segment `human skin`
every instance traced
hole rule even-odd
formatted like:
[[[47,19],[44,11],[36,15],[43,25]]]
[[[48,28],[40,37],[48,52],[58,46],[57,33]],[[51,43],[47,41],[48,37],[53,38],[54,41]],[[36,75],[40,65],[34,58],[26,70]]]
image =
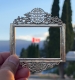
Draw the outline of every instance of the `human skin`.
[[[14,55],[10,55],[10,53],[8,52],[2,52],[4,53],[0,53],[0,80],[28,80],[28,78],[30,74],[30,72],[28,68],[23,68],[18,64],[20,63],[19,60],[18,56]]]

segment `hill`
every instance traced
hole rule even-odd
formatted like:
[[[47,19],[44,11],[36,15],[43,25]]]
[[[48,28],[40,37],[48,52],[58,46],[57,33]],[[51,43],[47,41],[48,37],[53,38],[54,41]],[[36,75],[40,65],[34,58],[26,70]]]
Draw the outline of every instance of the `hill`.
[[[19,55],[22,48],[26,48],[25,49],[31,44],[31,41],[21,40],[16,40],[16,51],[17,55]],[[0,52],[9,51],[10,51],[10,41],[8,40],[3,40],[1,41],[0,42]],[[43,48],[43,42],[45,41],[41,41],[39,44],[39,48]]]

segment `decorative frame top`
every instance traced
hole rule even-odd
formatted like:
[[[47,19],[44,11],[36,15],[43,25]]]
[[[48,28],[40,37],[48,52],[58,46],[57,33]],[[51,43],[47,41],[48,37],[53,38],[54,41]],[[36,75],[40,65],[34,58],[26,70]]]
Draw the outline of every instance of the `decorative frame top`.
[[[18,18],[13,21],[14,22],[10,24],[10,53],[13,54],[15,53],[15,27],[59,27],[60,29],[60,58],[20,58],[20,62],[22,66],[23,67],[24,67],[28,66],[32,73],[33,72],[38,72],[46,69],[50,67],[54,67],[52,66],[57,65],[61,62],[65,62],[65,37],[66,39],[65,34],[66,28],[64,23],[57,17],[51,17],[51,14],[48,13],[43,10],[44,9],[38,8],[34,8],[32,11],[26,14],[24,14],[24,17],[19,17],[18,15]]]
[[[19,17],[12,22],[15,24],[57,24],[61,25],[62,23],[61,19],[60,19],[57,17],[51,17],[51,14],[48,13],[43,10],[44,9],[38,8],[34,8],[32,11],[25,14],[24,13],[24,17],[17,16]]]

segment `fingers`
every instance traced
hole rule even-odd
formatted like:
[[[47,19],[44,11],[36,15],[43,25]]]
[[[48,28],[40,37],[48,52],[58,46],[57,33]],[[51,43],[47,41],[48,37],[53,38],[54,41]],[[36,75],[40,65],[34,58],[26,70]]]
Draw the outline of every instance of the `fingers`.
[[[28,68],[23,68],[19,70],[18,70],[15,77],[17,79],[24,78],[28,78],[30,76],[30,72]]]
[[[0,53],[0,65],[2,65],[5,60],[10,56],[10,53],[8,52],[2,52],[4,53]]]
[[[19,59],[16,55],[12,55],[8,57],[1,67],[1,69],[9,70],[10,71],[11,71],[14,75],[17,70],[19,63]]]
[[[0,53],[0,65],[2,65],[1,68],[1,70],[10,71],[14,74],[15,74],[16,73],[16,78],[18,80],[29,80],[27,78],[29,77],[30,73],[29,69],[27,68],[20,68],[18,71],[17,70],[18,68],[19,64],[19,58],[15,55],[11,55],[11,57],[9,52],[4,52],[6,53]],[[17,71],[18,72],[17,73],[15,72]],[[4,63],[4,61],[5,61],[5,62]]]

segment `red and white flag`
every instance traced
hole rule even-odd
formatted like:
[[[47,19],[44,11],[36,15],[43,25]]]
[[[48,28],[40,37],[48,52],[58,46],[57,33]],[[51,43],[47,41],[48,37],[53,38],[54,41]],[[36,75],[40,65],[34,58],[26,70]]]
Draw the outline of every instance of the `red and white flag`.
[[[32,38],[32,42],[35,43],[39,43],[40,41],[40,39],[38,38]]]

